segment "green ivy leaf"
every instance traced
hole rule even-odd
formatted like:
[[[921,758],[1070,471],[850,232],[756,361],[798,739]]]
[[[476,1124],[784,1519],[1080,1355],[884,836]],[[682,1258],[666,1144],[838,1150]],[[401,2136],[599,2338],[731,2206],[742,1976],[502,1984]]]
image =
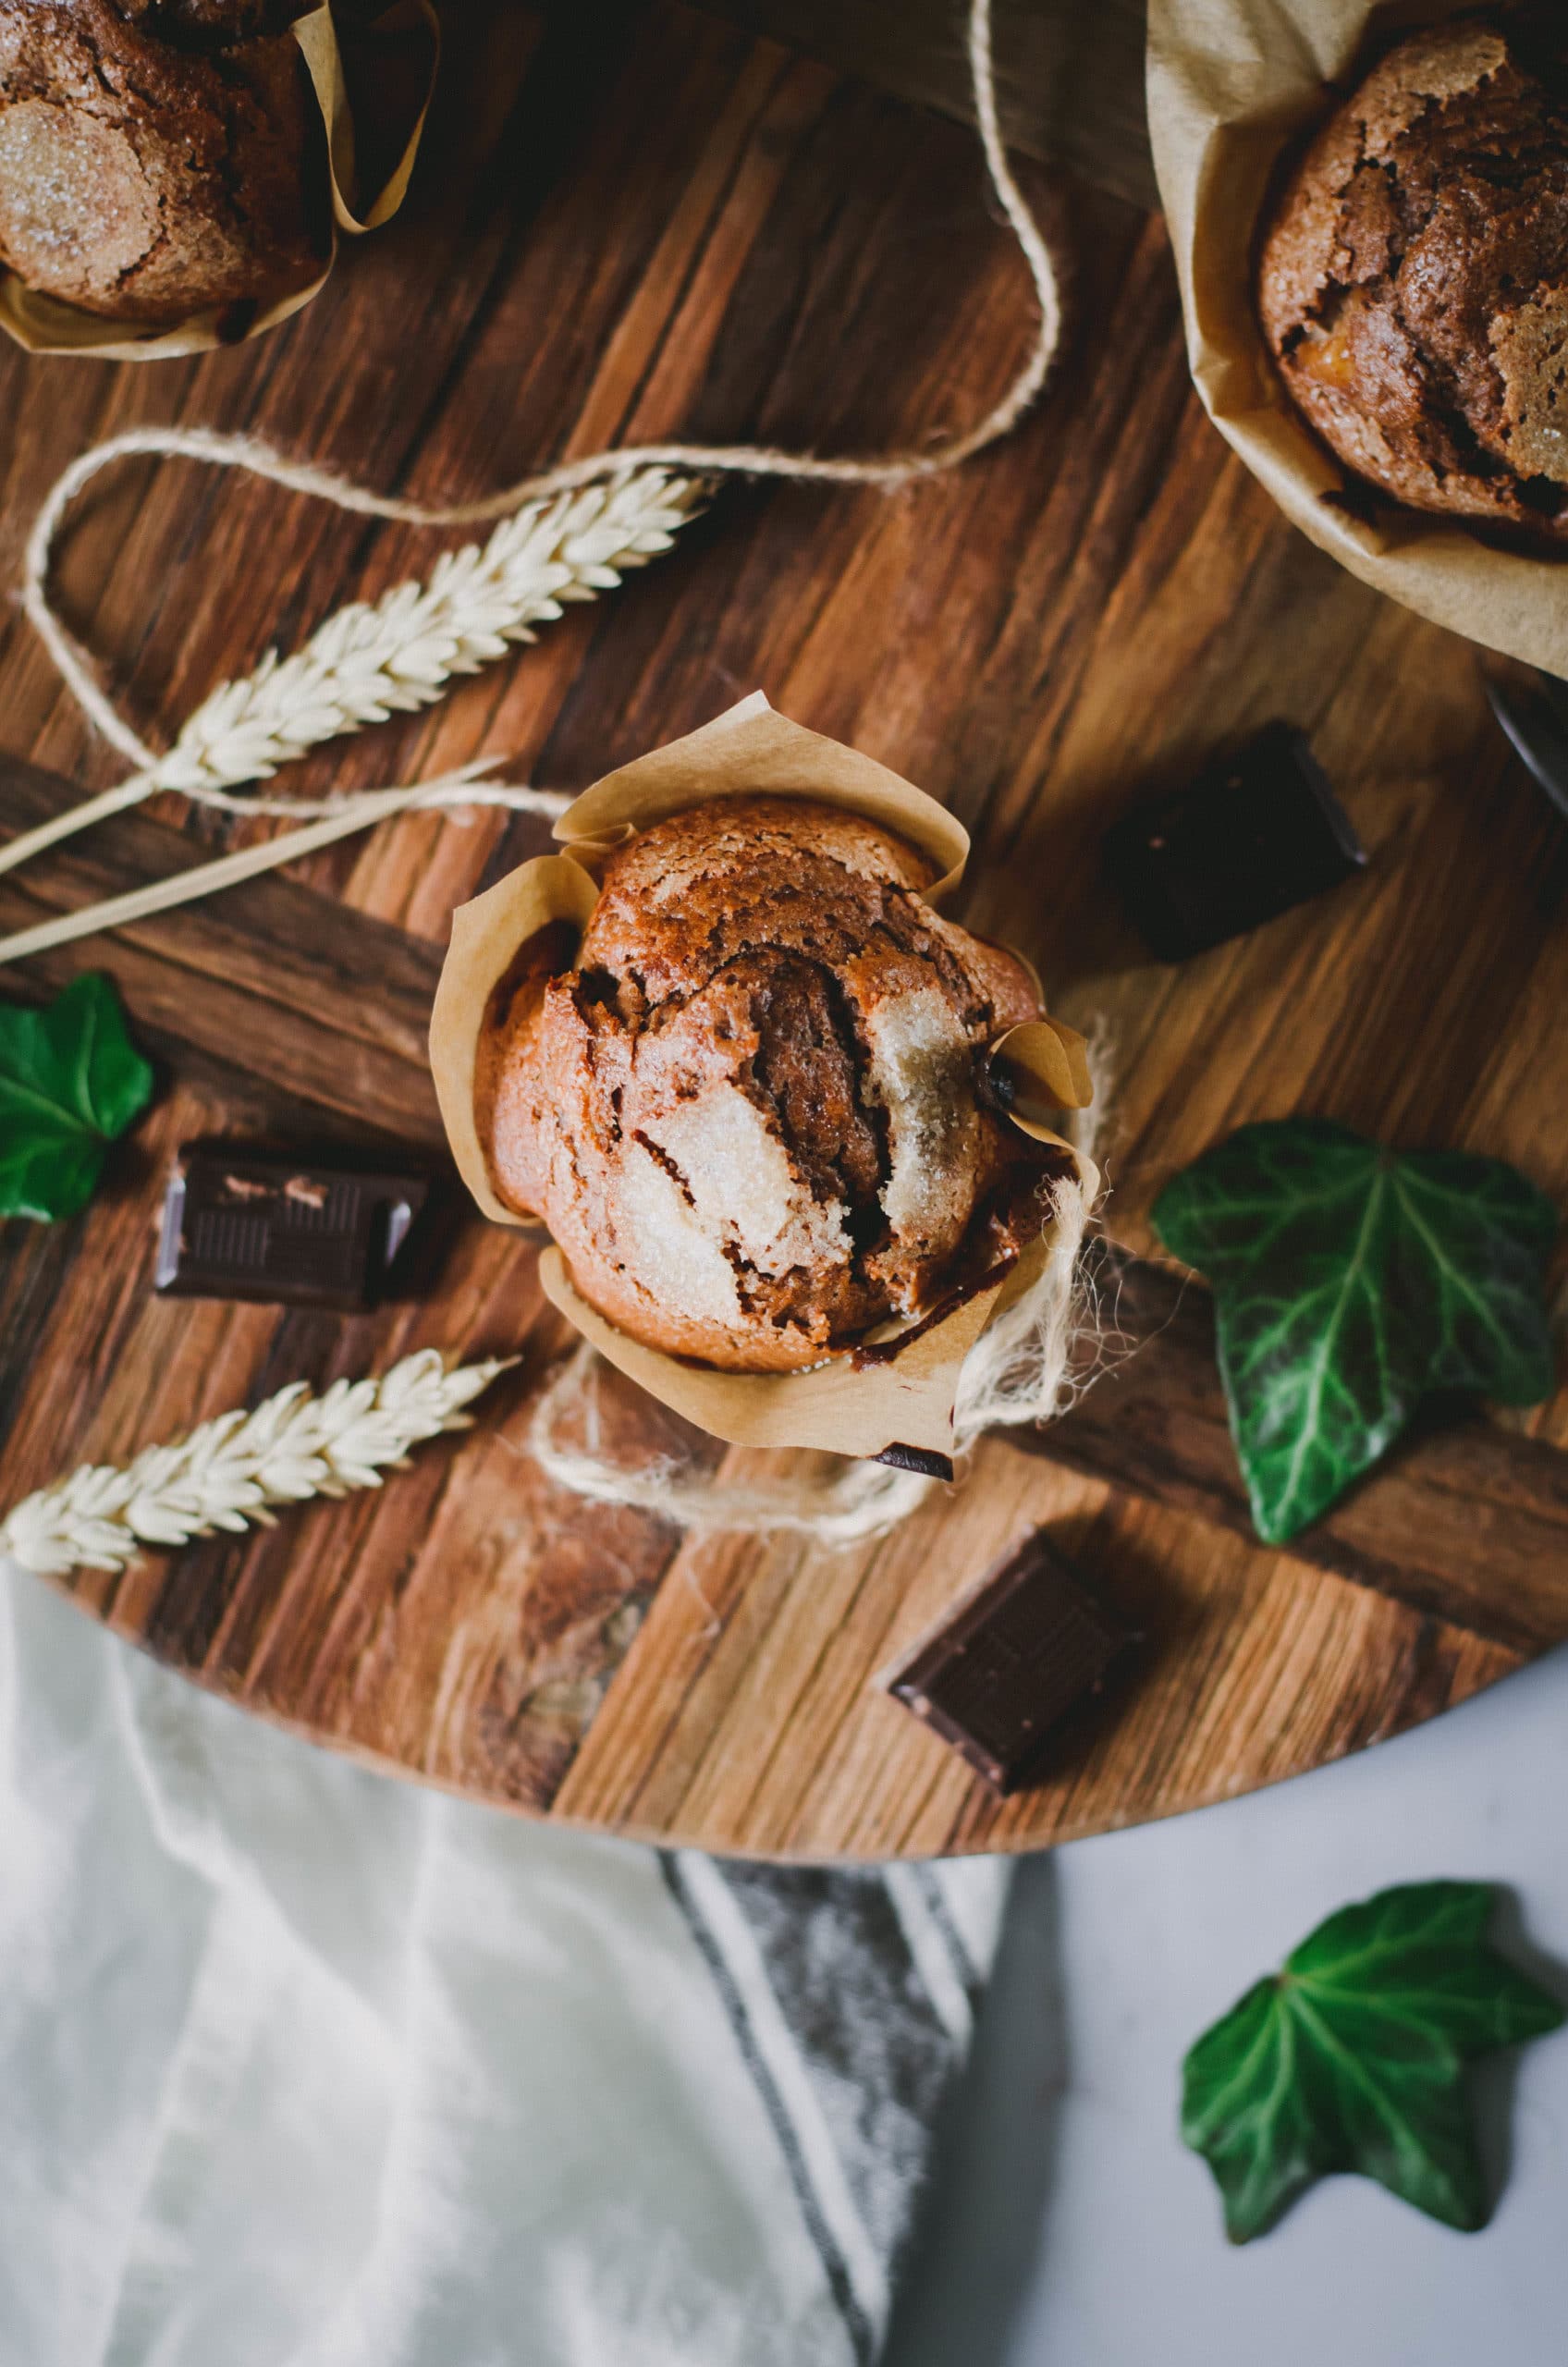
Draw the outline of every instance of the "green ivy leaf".
[[[1223,2196],[1227,2233],[1238,2244],[1268,2231],[1303,2191],[1323,2175],[1343,2171],[1368,2176],[1427,2214],[1458,2229],[1476,2230],[1490,2214],[1464,2091],[1464,2066],[1470,2058],[1544,2034],[1562,2025],[1563,2007],[1487,1944],[1494,1894],[1490,1883],[1437,1881],[1396,1886],[1329,1917],[1291,1956],[1281,1972],[1259,1981],[1191,2048],[1184,2064],[1182,2135],[1207,2161]]]
[[[1219,1364],[1256,1531],[1268,1542],[1284,1542],[1317,1518],[1386,1452],[1430,1394],[1468,1391],[1517,1405],[1537,1403],[1554,1389],[1554,1358],[1544,1301],[1546,1264],[1559,1226],[1554,1206],[1516,1171],[1499,1161],[1458,1152],[1394,1153],[1326,1121],[1296,1120],[1244,1127],[1171,1180],[1152,1212],[1165,1246],[1207,1277],[1215,1293]]]
[[[117,992],[106,976],[84,973],[43,1011],[0,1005],[0,1217],[18,1215],[47,1220],[73,1216],[85,1205],[97,1183],[108,1141],[123,1134],[147,1104],[153,1089],[153,1071],[129,1041]]]

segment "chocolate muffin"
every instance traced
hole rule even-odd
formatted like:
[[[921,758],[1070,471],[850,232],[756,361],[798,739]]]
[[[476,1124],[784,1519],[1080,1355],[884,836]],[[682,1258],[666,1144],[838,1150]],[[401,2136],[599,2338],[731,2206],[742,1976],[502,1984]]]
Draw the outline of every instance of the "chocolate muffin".
[[[504,981],[487,1016],[478,1071],[476,1118],[498,1197],[549,1225],[582,1294],[621,1330],[650,1345],[729,1368],[774,1372],[804,1367],[893,1315],[913,1315],[1021,1247],[1041,1228],[1060,1159],[1000,1118],[986,1099],[983,1049],[1005,1029],[1040,1015],[1034,982],[1020,961],[936,915],[919,898],[933,875],[922,855],[867,820],[817,803],[756,794],[713,800],[650,827],[608,859],[595,912],[566,975]]]
[[[262,309],[317,276],[327,251],[321,127],[288,26],[304,0],[0,0],[0,257],[30,288],[105,318],[156,328],[213,308]]]
[[[1462,18],[1403,41],[1382,60],[1317,134],[1282,189],[1262,248],[1257,300],[1263,326],[1292,399],[1345,465],[1405,504],[1553,537],[1568,536],[1568,21],[1561,7],[1515,13]]]

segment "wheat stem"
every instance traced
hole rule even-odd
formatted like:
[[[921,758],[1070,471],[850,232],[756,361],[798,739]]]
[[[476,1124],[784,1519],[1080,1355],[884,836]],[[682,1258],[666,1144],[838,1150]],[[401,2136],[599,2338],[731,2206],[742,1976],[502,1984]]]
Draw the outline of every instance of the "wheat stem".
[[[300,858],[401,812],[490,805],[548,816],[557,815],[570,800],[563,793],[538,791],[521,785],[481,782],[482,763],[424,784],[367,791],[318,804],[301,802],[300,810],[322,817],[277,837],[174,873],[117,896],[63,914],[0,939],[0,964],[21,959],[105,929],[125,927],[148,917],[202,899]],[[261,809],[272,812],[281,801],[258,801]]]

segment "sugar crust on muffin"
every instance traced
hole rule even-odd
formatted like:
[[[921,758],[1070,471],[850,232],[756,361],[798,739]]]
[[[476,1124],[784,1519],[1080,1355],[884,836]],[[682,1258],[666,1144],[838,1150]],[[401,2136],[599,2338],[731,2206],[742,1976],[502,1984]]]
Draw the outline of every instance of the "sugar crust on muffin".
[[[475,1116],[500,1199],[548,1224],[584,1297],[622,1330],[651,1345],[730,1368],[778,1372],[805,1367],[892,1316],[919,1313],[957,1282],[986,1270],[1040,1230],[1057,1162],[997,1114],[977,1087],[980,1054],[1005,1029],[1040,1015],[1035,984],[1021,961],[943,919],[920,900],[933,870],[916,851],[865,819],[814,802],[758,793],[710,801],[650,827],[607,860],[598,902],[570,973],[507,981],[495,998],[481,1039]]]
[[[261,307],[310,282],[324,261],[328,231],[313,185],[321,137],[303,82],[300,52],[287,29],[305,0],[0,0],[0,257],[30,288],[109,319],[159,327],[204,310],[244,304]]]

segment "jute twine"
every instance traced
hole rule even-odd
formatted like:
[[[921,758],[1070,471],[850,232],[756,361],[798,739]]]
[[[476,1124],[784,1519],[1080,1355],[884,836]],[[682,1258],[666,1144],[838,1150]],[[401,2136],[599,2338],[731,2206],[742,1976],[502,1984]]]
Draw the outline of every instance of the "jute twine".
[[[971,0],[966,38],[975,114],[992,192],[1026,264],[1037,304],[1036,328],[1023,364],[998,401],[971,427],[915,448],[851,456],[675,441],[603,451],[559,465],[477,501],[434,506],[378,494],[249,438],[194,429],[137,428],[97,444],[62,472],[40,512],[25,550],[24,609],[85,716],[134,768],[129,779],[0,848],[0,871],[98,819],[167,789],[220,811],[312,816],[301,828],[0,941],[0,963],[212,893],[410,808],[502,805],[553,815],[569,801],[558,792],[484,779],[479,765],[426,783],[312,801],[233,794],[311,746],[442,695],[447,681],[497,656],[570,600],[591,597],[663,547],[714,479],[734,475],[897,489],[952,470],[1011,433],[1043,389],[1060,342],[1060,303],[1054,260],[1010,169],[997,112],[990,0]],[[122,459],[179,458],[242,472],[355,514],[433,528],[501,521],[488,546],[450,555],[430,579],[331,618],[295,660],[267,658],[245,682],[223,685],[162,755],[141,739],[97,681],[92,659],[57,614],[49,587],[55,546],[72,504],[96,475]],[[606,1460],[597,1446],[597,1361],[586,1345],[567,1361],[537,1404],[530,1446],[552,1478],[582,1496],[649,1509],[687,1527],[801,1530],[825,1545],[848,1545],[895,1526],[926,1498],[933,1482],[874,1464],[855,1464],[827,1479],[814,1470],[775,1484],[729,1484],[662,1461],[633,1471]],[[954,1425],[961,1453],[988,1427],[1050,1420],[1072,1392],[1087,1317],[1076,1278],[1088,1208],[1072,1184],[1060,1187],[1053,1256],[1038,1282],[979,1342],[963,1367]],[[452,601],[454,583],[470,586],[469,607]]]
[[[971,0],[966,37],[974,107],[991,189],[1024,259],[1036,298],[1036,329],[1023,364],[996,404],[972,427],[919,448],[860,456],[826,456],[767,446],[669,442],[603,450],[529,477],[496,494],[466,503],[433,506],[373,492],[332,472],[279,454],[257,439],[195,429],[134,428],[92,448],[62,472],[39,513],[25,551],[22,599],[26,612],[82,711],[135,768],[129,779],[0,848],[0,872],[79,829],[166,789],[221,810],[315,815],[311,837],[286,835],[134,895],[63,916],[0,944],[0,963],[215,891],[411,806],[503,804],[553,815],[568,801],[552,791],[496,782],[482,793],[468,789],[473,771],[432,783],[311,803],[233,799],[236,781],[266,776],[288,754],[437,695],[446,678],[484,661],[470,652],[447,660],[439,646],[417,655],[414,671],[357,716],[352,703],[362,651],[350,645],[336,666],[311,669],[281,732],[261,733],[254,770],[230,768],[215,779],[211,766],[188,762],[180,742],[161,756],[141,740],[97,681],[92,659],[60,618],[48,589],[55,546],[71,504],[100,472],[127,458],[174,457],[241,472],[355,514],[435,528],[527,519],[557,538],[551,557],[570,562],[573,529],[570,498],[607,485],[596,500],[691,509],[705,484],[728,474],[896,489],[950,471],[1009,434],[1044,386],[1060,338],[1060,301],[1054,261],[1009,166],[997,112],[989,0]],[[668,518],[662,533],[612,543],[600,568],[581,569],[555,600],[588,597],[669,540]],[[278,720],[266,692],[286,686],[299,661],[267,658],[248,685],[226,685],[208,707],[259,692],[269,722]],[[490,635],[490,656],[533,632],[527,618]],[[334,624],[374,618],[359,605],[318,631],[312,646],[332,640]],[[410,583],[378,604],[376,614],[422,595]],[[443,567],[484,561],[486,552],[459,553]],[[532,616],[559,614],[546,589]]]

